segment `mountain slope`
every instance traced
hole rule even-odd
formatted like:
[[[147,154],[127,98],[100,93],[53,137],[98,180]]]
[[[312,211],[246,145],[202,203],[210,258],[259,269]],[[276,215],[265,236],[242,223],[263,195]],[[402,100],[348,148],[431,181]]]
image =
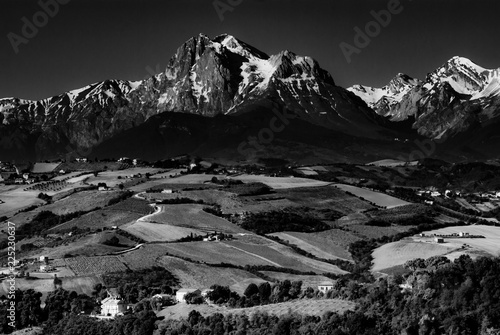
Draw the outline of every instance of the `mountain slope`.
[[[165,71],[145,80],[133,82],[117,80],[108,80],[38,101],[33,101],[11,98],[0,100],[0,143],[14,143],[22,149],[23,155],[29,155],[31,160],[38,159],[56,158],[66,154],[69,147],[85,152],[127,130],[141,125],[152,116],[165,112],[179,112],[211,117],[219,115],[236,115],[254,110],[256,106],[273,104],[280,109],[285,108],[293,113],[296,118],[336,131],[373,138],[393,138],[392,130],[387,130],[387,121],[375,113],[357,96],[336,85],[330,74],[321,68],[315,60],[286,51],[270,56],[229,35],[221,35],[211,39],[203,34],[190,39],[179,48],[169,62]],[[6,156],[7,147],[2,153]]]

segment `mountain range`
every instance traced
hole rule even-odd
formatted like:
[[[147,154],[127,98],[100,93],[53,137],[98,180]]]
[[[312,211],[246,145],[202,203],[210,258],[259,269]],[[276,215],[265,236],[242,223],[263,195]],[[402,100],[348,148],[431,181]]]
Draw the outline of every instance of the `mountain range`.
[[[500,86],[498,70],[487,70],[462,57],[454,57],[421,81],[400,73],[381,89],[358,85],[345,89],[335,84],[333,77],[312,58],[285,51],[271,56],[226,33],[211,39],[201,34],[190,39],[177,49],[164,71],[141,81],[106,80],[39,101],[10,98],[0,99],[0,160],[38,160],[68,158],[68,154],[103,158],[107,157],[130,156],[151,160],[163,159],[184,153],[207,156],[234,161],[254,162],[264,158],[282,158],[292,162],[309,163],[343,161],[365,162],[382,158],[406,157],[416,148],[415,144],[428,139],[440,143],[434,155],[442,154],[451,159],[479,159],[498,158]]]

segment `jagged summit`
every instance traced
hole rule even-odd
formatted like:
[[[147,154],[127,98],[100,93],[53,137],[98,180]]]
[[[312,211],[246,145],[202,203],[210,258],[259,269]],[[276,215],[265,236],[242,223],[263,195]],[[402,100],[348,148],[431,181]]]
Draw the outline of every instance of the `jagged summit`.
[[[29,101],[17,99],[0,99],[0,122],[6,127],[15,127],[21,124],[31,133],[40,133],[36,145],[42,157],[50,156],[53,142],[66,142],[86,148],[91,148],[125,130],[138,126],[157,114],[167,112],[179,112],[211,117],[222,114],[231,115],[253,111],[257,105],[276,105],[289,110],[302,120],[334,130],[347,133],[378,137],[379,117],[356,97],[341,87],[336,86],[332,76],[311,57],[297,55],[288,49],[271,56],[229,34],[224,34],[211,38],[203,33],[190,38],[179,47],[169,61],[164,71],[144,80],[134,81],[110,80],[96,83],[39,101]]]

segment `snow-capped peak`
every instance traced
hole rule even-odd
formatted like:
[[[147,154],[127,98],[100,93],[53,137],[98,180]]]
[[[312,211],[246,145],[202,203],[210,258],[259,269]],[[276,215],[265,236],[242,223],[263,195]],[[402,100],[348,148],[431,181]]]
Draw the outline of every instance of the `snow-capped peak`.
[[[474,96],[482,92],[489,84],[492,70],[489,70],[479,66],[467,58],[464,57],[454,56],[443,65],[428,75],[424,87],[429,90],[437,84],[448,83],[458,94],[470,95]]]
[[[386,106],[390,107],[396,104],[412,89],[416,86],[421,84],[419,80],[402,73],[398,73],[389,83],[389,84],[381,88],[376,88],[360,85],[355,85],[347,89],[365,101],[372,109],[375,105],[383,100]]]

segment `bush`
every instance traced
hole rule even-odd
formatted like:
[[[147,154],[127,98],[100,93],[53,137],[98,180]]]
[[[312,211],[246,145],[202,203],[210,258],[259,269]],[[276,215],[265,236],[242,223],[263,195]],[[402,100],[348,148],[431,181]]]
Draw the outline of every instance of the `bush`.
[[[187,304],[202,304],[204,303],[204,299],[201,295],[199,291],[195,291],[197,292],[192,292],[185,295],[185,297],[184,297]]]

